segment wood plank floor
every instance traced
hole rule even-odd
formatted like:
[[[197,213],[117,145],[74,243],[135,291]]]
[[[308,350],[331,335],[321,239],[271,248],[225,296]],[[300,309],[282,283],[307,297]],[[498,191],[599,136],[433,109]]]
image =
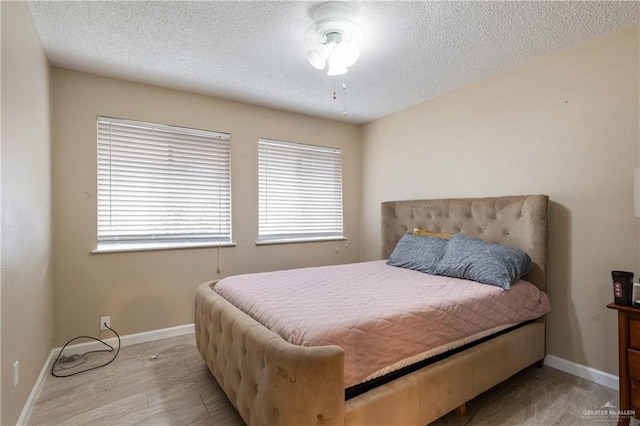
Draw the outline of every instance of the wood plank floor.
[[[114,362],[105,367],[66,378],[48,376],[27,425],[203,425],[238,426],[244,424],[209,372],[196,349],[193,334],[124,347]],[[539,369],[531,367],[466,404],[468,413],[461,419],[450,413],[432,424],[439,426],[483,425],[615,425],[616,419],[591,413],[609,404],[617,405],[617,392],[607,388],[548,367]],[[90,361],[94,363],[109,359],[111,355],[95,354]]]

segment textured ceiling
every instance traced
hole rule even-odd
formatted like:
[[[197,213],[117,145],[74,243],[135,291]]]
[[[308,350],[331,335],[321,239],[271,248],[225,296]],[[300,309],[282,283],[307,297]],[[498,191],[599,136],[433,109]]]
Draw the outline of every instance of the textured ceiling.
[[[442,2],[428,1],[406,2],[351,2],[357,9],[356,20],[365,32],[360,58],[345,76],[331,77],[313,68],[306,60],[307,33],[314,26],[309,13],[319,2],[237,2],[219,1],[191,2],[101,2],[29,1],[28,5],[48,58],[53,65],[101,75],[183,90],[300,113],[356,123],[367,122],[495,74],[578,44],[640,21],[640,2],[552,2],[548,1],[498,2]],[[332,100],[333,84],[339,88],[344,81],[347,88],[343,99]],[[343,107],[349,114],[342,116]]]

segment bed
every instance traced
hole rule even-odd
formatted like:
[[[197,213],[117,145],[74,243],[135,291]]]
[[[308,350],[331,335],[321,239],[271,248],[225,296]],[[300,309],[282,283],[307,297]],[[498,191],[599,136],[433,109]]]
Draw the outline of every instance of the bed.
[[[353,397],[345,401],[345,352],[339,345],[301,346],[290,343],[243,312],[214,291],[215,281],[199,285],[196,296],[195,318],[197,346],[209,369],[245,422],[250,425],[424,425],[457,408],[463,407],[466,402],[532,364],[541,365],[545,355],[545,321],[542,317]],[[387,258],[403,235],[415,228],[452,234],[460,233],[523,250],[532,258],[532,268],[524,278],[542,291],[546,291],[548,197],[543,195],[503,197],[382,202],[382,258]]]

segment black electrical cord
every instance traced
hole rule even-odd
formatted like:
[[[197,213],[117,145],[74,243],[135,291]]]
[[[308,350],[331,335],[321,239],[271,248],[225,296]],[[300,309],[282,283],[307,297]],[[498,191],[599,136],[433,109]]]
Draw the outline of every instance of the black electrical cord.
[[[100,339],[89,336],[79,336],[72,339],[65,344],[60,351],[53,364],[51,370],[51,374],[55,377],[69,377],[81,373],[103,367],[114,361],[119,352],[121,344],[120,337],[116,331],[105,324],[105,327],[111,331],[116,335],[118,341],[118,345],[117,349]],[[112,358],[106,363],[72,373],[65,375],[56,374],[56,367],[61,358],[62,353],[67,346],[74,341],[81,338],[94,340],[99,342],[110,348],[110,349],[97,350],[91,351],[81,354],[79,358],[83,358],[85,361],[74,365],[74,367],[87,361],[86,360],[86,355],[93,353],[110,352],[115,352]],[[57,370],[63,370],[69,368],[58,368]]]

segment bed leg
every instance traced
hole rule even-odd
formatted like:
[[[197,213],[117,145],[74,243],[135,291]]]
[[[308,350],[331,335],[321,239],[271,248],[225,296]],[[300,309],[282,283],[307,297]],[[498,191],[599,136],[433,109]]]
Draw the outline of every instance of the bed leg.
[[[537,368],[542,368],[544,365],[544,359],[542,359],[533,364]]]
[[[466,411],[466,403],[464,403],[458,407],[454,410],[455,412],[456,417],[462,417],[465,415]]]

